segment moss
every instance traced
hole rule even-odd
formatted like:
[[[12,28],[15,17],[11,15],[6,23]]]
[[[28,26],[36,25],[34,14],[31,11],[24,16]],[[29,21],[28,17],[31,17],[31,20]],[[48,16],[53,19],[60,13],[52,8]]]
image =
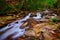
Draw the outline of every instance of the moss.
[[[54,24],[58,21],[57,18],[50,18],[49,20],[51,21],[48,23],[53,24]]]

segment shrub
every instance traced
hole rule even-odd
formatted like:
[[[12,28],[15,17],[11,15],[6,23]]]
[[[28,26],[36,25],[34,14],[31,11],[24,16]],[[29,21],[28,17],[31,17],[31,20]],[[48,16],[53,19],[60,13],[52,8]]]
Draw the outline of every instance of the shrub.
[[[57,0],[10,0],[10,2],[8,1],[7,3],[6,0],[0,0],[0,14],[3,14],[4,15],[4,14],[7,14],[7,13],[10,14],[10,13],[17,12],[17,13],[20,12],[21,9],[24,8],[25,10],[32,11],[32,10],[43,10],[43,9],[53,8],[55,3],[58,3],[58,5],[60,4],[57,2]],[[25,1],[22,3],[22,1]],[[23,4],[23,5],[22,5]],[[58,7],[59,7],[59,6]]]
[[[54,3],[58,2],[56,1],[58,0],[24,0],[24,9],[29,10],[41,10],[45,8],[50,8],[54,7]]]

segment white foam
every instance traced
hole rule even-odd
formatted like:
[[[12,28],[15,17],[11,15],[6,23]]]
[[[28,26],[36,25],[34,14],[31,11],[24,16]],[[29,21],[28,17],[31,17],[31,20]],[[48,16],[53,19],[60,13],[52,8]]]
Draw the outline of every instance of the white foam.
[[[4,32],[2,31],[8,30],[4,33],[1,35],[0,36],[0,40],[3,40],[8,37],[8,36],[13,34],[17,32],[17,34],[11,37],[14,38],[15,38],[23,35],[25,31],[25,27],[24,29],[21,29],[20,27],[24,22],[22,21],[26,21],[28,18],[29,20],[29,18],[31,14],[28,14],[25,18],[21,20],[17,20],[9,24],[5,27],[1,29],[0,28],[0,32]],[[7,30],[9,27],[10,28],[12,29]],[[17,22],[17,23],[16,24],[16,22]],[[13,28],[11,28],[11,27],[12,27]]]
[[[29,20],[29,18],[31,14],[29,13],[25,18],[21,20],[17,20],[9,24],[5,27],[1,29],[0,28],[0,32],[7,30],[8,28],[15,27],[13,26],[17,23],[15,22],[20,22],[21,24],[22,21],[26,21],[28,18]],[[10,25],[10,26],[9,27],[9,25]]]
[[[47,10],[43,11],[46,13],[49,13],[49,11]]]
[[[38,11],[36,15],[38,16],[33,17],[33,19],[37,20],[41,18],[41,13],[39,12]]]
[[[31,13],[29,13],[28,16],[27,16],[23,19],[21,20],[24,21],[25,21],[30,18]]]
[[[57,14],[53,13],[54,16],[57,16]]]
[[[25,29],[19,29],[17,34],[11,37],[13,38],[13,39],[21,36],[24,35]]]

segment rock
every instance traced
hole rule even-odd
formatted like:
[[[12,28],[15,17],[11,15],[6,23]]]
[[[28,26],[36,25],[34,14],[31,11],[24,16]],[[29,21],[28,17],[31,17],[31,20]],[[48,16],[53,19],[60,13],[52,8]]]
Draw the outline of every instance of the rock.
[[[39,27],[40,29],[43,28],[43,29],[46,28],[53,30],[56,30],[59,25],[57,24],[52,25],[48,23],[41,23],[34,26],[35,27]]]
[[[57,15],[60,16],[60,9],[57,9]]]
[[[32,30],[27,30],[25,33],[26,36],[36,36],[34,31]]]
[[[42,18],[41,17],[40,22],[49,22],[49,19]]]
[[[18,18],[11,16],[4,16],[0,17],[0,28],[16,20]]]
[[[26,22],[22,24],[20,28],[26,28],[24,27],[28,26],[28,22]]]
[[[29,26],[32,27],[37,24],[37,21],[32,18],[31,17],[28,21]]]

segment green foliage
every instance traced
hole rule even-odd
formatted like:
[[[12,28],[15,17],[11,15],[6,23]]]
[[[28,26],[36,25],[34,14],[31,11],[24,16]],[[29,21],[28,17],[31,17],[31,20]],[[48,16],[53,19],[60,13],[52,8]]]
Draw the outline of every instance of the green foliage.
[[[17,7],[17,9],[21,10],[22,6],[23,5],[19,4],[15,7]]]
[[[4,10],[5,8],[4,7],[5,7],[6,4],[5,1],[0,0],[0,14],[5,11]],[[4,8],[4,9],[3,8]]]
[[[54,7],[54,3],[58,2],[56,1],[58,0],[46,0],[46,6],[49,7]]]
[[[0,11],[1,14],[5,14],[6,12],[11,10],[12,7],[8,6],[10,5],[5,5],[5,7],[4,5]]]
[[[50,24],[53,24],[57,22],[57,18],[50,18],[49,20],[51,21]]]
[[[60,0],[56,0],[58,1],[54,4],[55,8],[60,8]]]
[[[33,10],[42,9],[43,5],[41,5],[43,0],[36,0],[38,1],[34,0],[25,0],[24,3],[24,9],[29,10]]]
[[[21,10],[22,6],[19,2],[14,1],[15,2],[15,4],[12,4],[12,3],[10,4],[7,3],[6,1],[2,1],[2,0],[0,0],[0,15],[8,14],[7,13],[10,14],[10,13],[17,12]],[[16,5],[17,4],[17,5]]]
[[[54,6],[54,2],[55,4],[57,0],[25,0],[24,4],[24,8],[27,10],[42,10],[44,8],[52,8]]]
[[[22,3],[22,0],[20,0],[20,2],[19,2],[16,0],[14,0],[14,4],[10,3],[12,4],[9,4],[5,1],[7,0],[0,0],[0,14],[4,14],[3,15],[7,13],[20,12],[20,11],[22,8],[22,7],[26,10],[30,10],[28,11],[32,10],[30,11],[35,10],[41,10],[50,8],[54,7],[54,3],[56,6],[56,2],[58,4],[57,7],[60,7],[60,3],[59,5],[60,1],[59,3],[57,1],[59,0],[23,0],[24,1],[22,6],[21,2]],[[11,1],[12,1],[13,0],[11,0]]]

